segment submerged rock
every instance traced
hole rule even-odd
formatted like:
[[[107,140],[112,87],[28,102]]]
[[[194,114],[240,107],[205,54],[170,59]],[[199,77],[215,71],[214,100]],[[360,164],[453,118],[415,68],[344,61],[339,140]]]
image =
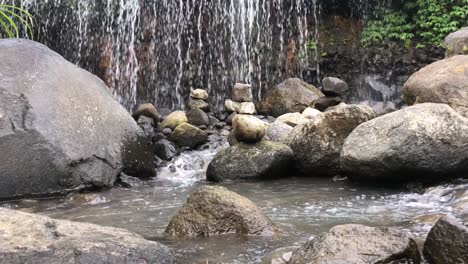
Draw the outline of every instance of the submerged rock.
[[[427,103],[413,106],[379,117],[360,126],[346,139],[341,156],[341,164],[345,173],[352,178],[376,181],[429,181],[453,178],[459,176],[466,176],[468,172],[468,120],[460,115],[447,105]]]
[[[172,130],[173,130],[178,126],[181,124],[189,122],[188,121],[188,119],[184,111],[175,111],[166,116],[162,124],[162,128],[164,129],[169,128]]]
[[[140,236],[123,229],[104,227],[92,224],[72,222],[63,220],[55,220],[48,217],[24,213],[0,208],[0,262],[12,264],[63,263],[77,264],[86,263],[116,263],[141,264],[143,259],[147,263],[159,263],[163,264],[176,263],[175,257],[169,248],[158,243],[146,240]]]
[[[154,105],[150,103],[146,103],[148,104],[143,104],[139,106],[137,110],[132,115],[137,122],[140,116],[144,116],[152,119],[154,123],[154,125],[157,125],[160,121],[161,116],[160,115],[158,111]]]
[[[244,84],[238,83],[234,85],[234,86],[232,94],[232,99],[237,102],[253,102],[252,86],[248,84]]]
[[[290,247],[286,247],[277,249],[270,253],[262,259],[262,264],[287,264],[291,258],[292,254],[300,248],[297,246],[292,246]]]
[[[209,97],[209,95],[207,91],[202,89],[195,89],[190,93],[190,97],[194,99],[198,99],[200,100],[207,101]]]
[[[279,121],[284,123],[292,127],[296,127],[296,126],[305,124],[311,121],[308,119],[301,114],[299,113],[287,113],[289,114],[285,114],[277,118],[276,121]]]
[[[312,176],[334,176],[340,172],[340,154],[344,143],[349,134],[359,125],[376,117],[375,113],[370,107],[361,105],[350,105],[342,104],[323,113],[314,120],[304,125],[298,126],[288,135],[288,139],[286,143],[290,146],[294,153],[297,165],[302,173]]]
[[[338,78],[334,77],[327,77],[322,80],[323,85],[323,92],[324,90],[325,94],[342,95],[346,93],[349,89],[349,88],[348,84],[344,81]]]
[[[429,65],[412,75],[404,85],[403,98],[408,105],[430,102],[431,103],[440,103],[447,104],[466,117],[468,117],[468,55],[460,55],[439,61]]]
[[[232,125],[234,135],[238,142],[255,143],[260,141],[264,137],[266,132],[266,128],[265,123],[256,117],[249,115],[245,115],[237,114],[233,119],[233,127]]]
[[[211,186],[203,186],[195,192],[191,194],[183,208],[172,218],[166,230],[170,237],[175,238],[206,237],[213,235],[228,234],[234,233],[243,235],[268,236],[275,235],[279,230],[275,225],[252,201],[229,190],[223,187]]]
[[[314,105],[315,101],[324,96],[322,92],[312,85],[308,84],[301,80],[296,78],[292,78],[287,80],[268,91],[262,109],[272,116],[277,117],[284,114],[304,111],[306,108]]]
[[[59,55],[41,44],[29,40],[1,39],[0,45],[0,148],[2,153],[0,157],[0,200],[28,196],[45,196],[61,194],[88,188],[112,187],[121,171],[140,177],[151,177],[155,175],[155,169],[150,140],[146,138],[143,132],[132,117],[112,96],[105,84],[97,77],[67,61]]]
[[[400,263],[417,264],[421,263],[421,257],[416,242],[403,232],[394,229],[381,227],[377,228],[353,224],[334,226],[330,231],[308,242],[292,255],[289,264],[305,264],[309,263],[320,264],[336,263],[359,264]]]
[[[207,180],[217,182],[232,179],[270,179],[285,176],[291,176],[290,170],[292,166],[294,155],[291,149],[284,144],[267,141],[262,141],[256,144],[248,144],[240,143],[218,152],[209,165],[207,171]]]
[[[176,128],[172,133],[171,137],[177,145],[181,147],[184,146],[194,148],[207,142],[208,140],[208,133],[194,126],[187,123],[183,123]]]
[[[431,230],[424,245],[424,256],[427,261],[432,264],[461,263],[463,263],[468,260],[468,227],[454,220],[454,219],[445,217],[439,220]]]
[[[446,53],[446,57],[451,57],[457,55],[468,55],[468,27],[466,27],[459,30],[448,35],[445,40]]]
[[[266,137],[268,137],[268,140],[275,142],[284,143],[287,141],[288,135],[293,129],[294,128],[280,121],[275,121],[268,126],[266,134]]]

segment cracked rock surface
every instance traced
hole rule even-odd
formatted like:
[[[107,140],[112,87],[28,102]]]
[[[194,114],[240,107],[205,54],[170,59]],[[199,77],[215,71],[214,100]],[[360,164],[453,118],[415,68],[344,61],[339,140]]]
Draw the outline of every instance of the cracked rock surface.
[[[25,197],[48,196],[89,188],[112,187],[121,170],[133,176],[149,177],[154,175],[154,163],[151,153],[151,147],[138,126],[127,111],[116,102],[103,82],[95,76],[77,67],[43,45],[31,41],[6,39],[0,42],[0,200]]]

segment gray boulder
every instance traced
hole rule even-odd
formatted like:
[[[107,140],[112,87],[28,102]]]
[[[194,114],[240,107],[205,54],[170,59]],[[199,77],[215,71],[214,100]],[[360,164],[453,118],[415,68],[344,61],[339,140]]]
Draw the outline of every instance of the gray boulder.
[[[140,236],[125,230],[111,227],[104,227],[92,224],[72,222],[63,220],[55,220],[47,217],[10,210],[0,208],[0,263],[17,264],[34,264],[41,263],[54,264],[116,263],[141,264],[143,259],[147,263],[159,263],[163,264],[176,263],[175,257],[169,248],[158,243],[146,240]]]
[[[191,90],[190,96],[191,98],[195,99],[204,100],[202,101],[207,101],[209,97],[209,95],[207,91],[202,89],[196,89],[192,91]]]
[[[451,57],[457,55],[468,55],[468,27],[466,27],[448,35],[445,40],[446,53],[446,57]]]
[[[200,109],[191,109],[187,114],[187,118],[189,123],[195,126],[209,126],[210,124],[210,119],[207,113]]]
[[[316,100],[325,95],[318,89],[312,85],[308,84],[301,80],[296,78],[290,78],[267,92],[265,100],[261,109],[272,116],[277,117],[287,113],[302,112],[308,107],[313,106]]]
[[[340,104],[341,102],[342,104],[342,99],[338,97],[321,97],[315,101],[314,107],[318,110],[321,111],[325,111],[329,108]]]
[[[155,169],[150,142],[132,117],[119,103],[114,100],[109,90],[99,78],[65,60],[59,55],[41,44],[32,41],[13,39],[2,39],[0,44],[0,147],[2,154],[0,158],[0,199],[5,199],[29,196],[44,196],[62,194],[87,188],[112,187],[121,171],[133,176],[150,177],[155,175]]]
[[[404,85],[403,98],[408,105],[430,102],[431,103],[440,103],[447,104],[466,117],[468,117],[468,55],[460,55],[439,61],[429,65],[412,75]]]
[[[209,165],[207,171],[207,180],[217,182],[232,179],[269,179],[289,175],[284,173],[291,169],[294,156],[292,150],[284,144],[267,141],[262,141],[256,144],[249,144],[239,143],[226,149],[221,150],[216,155]]]
[[[199,109],[205,111],[203,112],[208,112],[210,111],[210,107],[208,103],[205,101],[199,99],[195,99],[191,98],[189,100],[189,109],[193,110],[194,109]]]
[[[328,94],[342,95],[346,93],[349,89],[349,88],[348,84],[344,81],[338,78],[334,77],[327,77],[322,80],[323,85],[323,90],[325,94],[330,93]]]
[[[340,172],[340,154],[344,143],[349,134],[359,125],[376,117],[375,113],[370,107],[361,105],[350,105],[342,104],[332,108],[322,114],[307,124],[295,127],[293,131],[287,135],[288,139],[286,144],[290,146],[295,155],[296,163],[301,172],[307,175],[314,176],[334,176]]]
[[[266,136],[269,140],[275,142],[284,143],[287,141],[288,135],[293,129],[294,128],[280,121],[275,121],[269,125],[267,129]]]
[[[232,100],[238,102],[253,102],[252,86],[248,84],[244,84],[238,83],[234,85],[234,86],[232,94]]]
[[[207,142],[208,140],[208,133],[194,126],[187,123],[183,123],[176,128],[172,133],[171,138],[177,145],[181,147],[185,146],[187,147],[194,148]]]
[[[391,228],[377,227],[379,228],[353,224],[334,226],[330,231],[308,242],[292,255],[289,264],[306,264],[310,263],[319,264],[343,263],[350,264],[363,264],[398,263],[417,264],[421,263],[421,257],[416,242],[405,233]]]
[[[191,194],[183,208],[172,218],[166,230],[170,237],[175,238],[207,237],[212,235],[229,234],[264,236],[271,236],[276,234],[279,230],[275,225],[252,201],[229,190],[223,187],[213,186],[203,186],[195,192]]]
[[[344,144],[341,156],[341,164],[344,171],[350,178],[377,181],[387,180],[392,181],[429,181],[453,178],[459,176],[466,176],[468,172],[468,120],[460,115],[447,105],[441,104],[426,103],[413,106],[385,115],[363,124],[353,131]]]
[[[425,243],[423,252],[425,258],[429,263],[434,264],[459,263],[465,263],[468,259],[468,227],[451,218],[446,217],[439,220],[431,230]]]

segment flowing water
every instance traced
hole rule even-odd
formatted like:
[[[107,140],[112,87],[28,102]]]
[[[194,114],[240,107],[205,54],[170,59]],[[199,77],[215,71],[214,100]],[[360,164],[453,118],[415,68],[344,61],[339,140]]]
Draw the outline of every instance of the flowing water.
[[[116,98],[131,111],[141,102],[153,102],[160,108],[183,109],[191,89],[202,88],[209,90],[212,109],[220,109],[225,99],[229,96],[234,83],[241,82],[253,84],[255,97],[260,100],[267,90],[288,77],[306,77],[303,73],[312,67],[313,76],[310,81],[317,85],[324,76],[320,68],[320,50],[316,46],[321,37],[320,24],[323,16],[333,14],[351,17],[361,22],[366,20],[374,6],[389,6],[390,0],[374,0],[370,1],[354,0],[341,1],[333,0],[127,0],[42,0],[0,0],[0,3],[13,3],[30,11],[35,18],[36,39],[59,53],[72,62],[98,75],[113,91]],[[369,100],[373,93],[367,93],[362,100]],[[360,84],[356,89],[370,89]]]
[[[411,233],[421,243],[431,227],[431,220],[442,214],[454,215],[468,221],[468,182],[449,184],[434,188],[424,194],[418,194],[407,191],[382,187],[354,185],[343,179],[328,179],[296,178],[286,174],[284,179],[264,182],[246,182],[226,183],[222,185],[250,199],[255,203],[284,230],[285,235],[278,238],[244,237],[234,235],[218,236],[180,241],[167,239],[164,231],[172,216],[182,207],[190,193],[200,186],[208,184],[204,179],[206,167],[213,156],[219,149],[227,146],[225,140],[213,136],[210,143],[200,151],[186,152],[159,169],[159,177],[140,186],[129,189],[118,188],[94,194],[78,194],[62,198],[39,200],[27,200],[5,204],[4,206],[28,212],[38,213],[61,219],[67,219],[123,228],[133,231],[151,240],[157,241],[169,246],[175,251],[181,263],[226,263],[261,263],[262,258],[271,251],[281,247],[300,245],[309,238],[327,231],[337,224],[358,223],[373,226],[384,226],[395,227]]]

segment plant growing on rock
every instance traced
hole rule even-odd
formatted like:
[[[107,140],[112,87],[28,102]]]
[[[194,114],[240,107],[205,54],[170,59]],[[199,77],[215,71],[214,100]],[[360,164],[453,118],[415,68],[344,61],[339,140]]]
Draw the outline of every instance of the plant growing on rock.
[[[8,38],[20,38],[21,26],[22,24],[26,29],[27,33],[32,40],[33,37],[33,29],[32,31],[33,23],[33,18],[31,14],[26,10],[19,7],[7,4],[0,4],[0,27],[4,32]]]

